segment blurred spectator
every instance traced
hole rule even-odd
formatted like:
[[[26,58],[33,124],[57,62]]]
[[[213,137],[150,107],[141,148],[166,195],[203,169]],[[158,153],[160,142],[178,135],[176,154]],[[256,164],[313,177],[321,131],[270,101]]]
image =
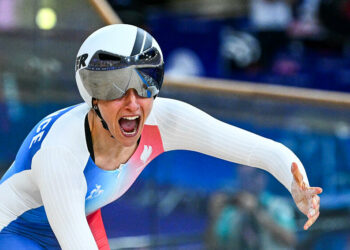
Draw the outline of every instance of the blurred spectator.
[[[262,52],[261,55],[261,62],[262,66],[269,66],[273,56],[278,49],[282,48],[286,45],[287,41],[287,30],[293,19],[292,10],[292,5],[294,2],[294,0],[251,0],[250,17],[253,28],[259,40]]]
[[[204,67],[199,56],[193,50],[185,48],[178,48],[171,52],[169,56],[168,55],[168,60],[166,68],[166,72],[167,76],[175,77],[180,78],[178,77],[195,76],[204,76]]]
[[[220,193],[213,196],[210,201],[209,208],[210,217],[209,236],[207,240],[209,249],[266,249],[270,250],[277,249],[292,249],[296,243],[296,237],[294,232],[296,228],[294,216],[293,208],[285,199],[273,195],[265,191],[266,181],[264,173],[258,170],[247,167],[239,167],[237,176],[239,183],[239,191],[231,195],[227,193]]]
[[[290,33],[293,37],[311,37],[319,35],[321,31],[321,28],[319,24],[318,14],[320,2],[322,1],[318,0],[302,0],[299,5],[297,9],[297,17],[295,21],[293,23],[290,30],[289,29]]]
[[[261,55],[261,49],[259,43],[255,37],[250,34],[246,32],[235,31],[234,29],[228,28],[227,27],[222,30],[221,35],[221,39],[220,54],[223,59],[224,64],[223,65],[225,71],[230,71],[236,69],[240,69],[248,67],[256,63],[259,59]]]

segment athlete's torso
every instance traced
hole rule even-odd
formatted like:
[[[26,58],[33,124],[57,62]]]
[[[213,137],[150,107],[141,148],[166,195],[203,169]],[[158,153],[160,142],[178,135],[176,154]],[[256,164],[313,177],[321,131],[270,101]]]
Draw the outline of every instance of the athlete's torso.
[[[53,240],[52,244],[56,244],[54,236],[50,229],[49,223],[44,209],[39,190],[32,175],[33,157],[42,150],[48,148],[63,147],[73,153],[76,159],[80,164],[78,166],[72,162],[71,168],[83,166],[82,170],[86,185],[85,208],[86,216],[109,203],[117,199],[126,192],[148,163],[158,155],[164,151],[160,134],[157,125],[151,115],[145,124],[138,147],[127,163],[123,164],[117,169],[113,171],[107,171],[97,167],[89,154],[84,126],[85,117],[90,108],[85,104],[81,104],[58,111],[46,117],[35,126],[23,143],[19,151],[13,164],[0,181],[0,198],[4,202],[2,206],[0,204],[0,231],[34,235],[40,232],[41,234],[48,235],[48,239],[42,239],[44,244],[48,244],[47,240]],[[6,200],[10,200],[15,203],[21,203],[26,200],[25,206],[13,204],[11,208],[13,216],[7,216],[6,211],[8,209]],[[6,189],[6,193],[2,193],[1,191]]]

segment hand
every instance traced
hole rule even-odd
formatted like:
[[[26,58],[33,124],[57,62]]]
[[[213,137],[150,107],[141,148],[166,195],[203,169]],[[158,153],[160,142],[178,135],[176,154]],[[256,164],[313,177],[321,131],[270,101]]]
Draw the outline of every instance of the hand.
[[[322,193],[322,188],[318,187],[308,187],[304,181],[303,182],[303,177],[300,172],[296,163],[293,161],[291,168],[292,173],[294,178],[292,183],[291,192],[293,198],[296,205],[301,212],[305,214],[308,218],[307,222],[304,225],[304,230],[306,230],[316,221],[319,216],[320,198],[318,194]]]

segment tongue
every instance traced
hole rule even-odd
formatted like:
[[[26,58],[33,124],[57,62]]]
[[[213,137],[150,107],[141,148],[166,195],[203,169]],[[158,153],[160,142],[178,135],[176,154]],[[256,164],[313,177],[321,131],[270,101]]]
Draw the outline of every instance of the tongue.
[[[137,122],[135,118],[135,120],[131,120],[123,119],[124,118],[120,119],[119,123],[122,128],[125,132],[130,132],[134,131],[135,128],[136,130]]]

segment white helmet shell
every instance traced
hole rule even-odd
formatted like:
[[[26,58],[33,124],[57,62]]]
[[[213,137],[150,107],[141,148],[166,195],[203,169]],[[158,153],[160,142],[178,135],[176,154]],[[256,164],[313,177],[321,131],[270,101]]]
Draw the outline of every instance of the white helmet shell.
[[[162,62],[163,62],[163,58],[161,50],[155,39],[145,31],[135,26],[126,24],[115,24],[106,26],[92,33],[82,44],[77,55],[75,76],[78,88],[81,95],[85,102],[91,107],[92,105],[92,98],[94,97],[89,94],[83,83],[79,73],[80,70],[86,68],[89,64],[94,54],[99,51],[104,51],[109,53],[127,57],[143,52],[147,42],[152,44],[150,46],[157,48],[160,53]]]

